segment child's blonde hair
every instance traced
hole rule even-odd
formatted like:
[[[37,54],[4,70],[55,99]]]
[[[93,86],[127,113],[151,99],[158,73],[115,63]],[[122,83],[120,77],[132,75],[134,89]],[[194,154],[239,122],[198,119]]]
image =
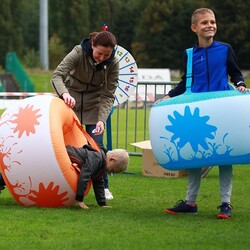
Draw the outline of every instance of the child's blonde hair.
[[[193,13],[191,19],[191,24],[193,24],[197,22],[198,18],[198,17],[200,14],[204,14],[207,13],[215,15],[214,14],[214,13],[211,9],[207,8],[198,8],[200,9],[196,9]]]
[[[124,172],[128,168],[130,157],[129,159],[129,155],[127,151],[123,149],[115,149],[110,151],[110,156],[114,158],[115,160],[115,167],[118,172]]]

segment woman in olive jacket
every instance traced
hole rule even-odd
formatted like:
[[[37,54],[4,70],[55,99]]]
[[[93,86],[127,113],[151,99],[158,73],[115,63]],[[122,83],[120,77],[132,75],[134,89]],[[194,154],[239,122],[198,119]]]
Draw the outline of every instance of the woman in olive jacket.
[[[102,31],[100,32],[94,32],[90,34],[90,37],[84,39],[80,44],[75,46],[71,52],[62,60],[53,73],[51,83],[58,96],[63,99],[66,104],[74,110],[82,125],[85,125],[87,132],[94,138],[101,148],[104,148],[103,141],[103,133],[105,128],[105,124],[113,105],[115,97],[115,91],[118,85],[119,63],[115,55],[115,47],[117,43],[115,36],[110,31]],[[113,198],[111,193],[109,193],[108,186],[107,175],[105,181],[105,188],[111,200]]]

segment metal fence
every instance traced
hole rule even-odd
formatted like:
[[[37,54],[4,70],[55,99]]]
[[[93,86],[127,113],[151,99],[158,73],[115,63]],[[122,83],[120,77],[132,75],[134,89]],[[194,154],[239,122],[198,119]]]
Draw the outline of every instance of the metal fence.
[[[136,89],[135,93],[124,103],[120,104],[114,108],[113,112],[110,116],[107,122],[106,136],[107,144],[107,149],[116,148],[124,148],[128,151],[130,155],[141,155],[141,150],[131,145],[131,143],[140,141],[149,140],[148,122],[149,118],[150,110],[152,106],[155,101],[161,98],[168,93],[170,89],[174,87],[178,82],[170,81],[172,82],[160,83],[143,83],[139,82]]]

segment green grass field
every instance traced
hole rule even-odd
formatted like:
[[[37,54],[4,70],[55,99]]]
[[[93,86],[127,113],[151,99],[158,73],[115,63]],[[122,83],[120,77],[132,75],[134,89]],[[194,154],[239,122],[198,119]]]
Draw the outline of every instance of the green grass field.
[[[52,75],[52,71],[48,71],[34,70],[27,70],[27,74],[29,75],[30,79],[34,85],[35,87],[35,92],[53,92],[53,89],[50,83],[50,79]]]
[[[104,249],[110,250],[127,249],[141,250],[148,249],[237,249],[249,249],[250,243],[249,235],[250,231],[249,199],[250,173],[250,166],[234,166],[234,188],[232,200],[233,214],[231,220],[219,220],[215,217],[219,211],[215,208],[220,204],[218,176],[218,168],[214,167],[202,182],[200,194],[198,200],[199,210],[197,215],[168,215],[163,212],[165,208],[172,205],[179,199],[184,198],[186,190],[187,178],[171,179],[141,176],[141,157],[132,157],[129,171],[134,174],[119,174],[109,177],[110,187],[115,199],[107,203],[113,207],[108,209],[101,208],[96,204],[92,189],[84,201],[90,206],[90,210],[81,210],[77,205],[66,208],[52,208],[22,207],[13,200],[8,191],[4,190],[0,196],[0,221],[1,225],[0,248],[19,249]]]
[[[100,208],[95,201],[92,189],[84,201],[91,209],[82,211],[76,204],[70,207],[60,208],[23,207],[14,200],[7,189],[0,194],[0,249],[27,250],[40,249],[44,250],[77,249],[110,250],[134,250],[161,249],[178,250],[182,249],[193,250],[207,249],[211,250],[228,249],[250,250],[250,218],[249,209],[250,165],[238,165],[234,167],[232,204],[234,208],[231,220],[218,220],[216,216],[218,212],[217,206],[220,205],[218,167],[214,167],[202,181],[201,188],[198,199],[199,210],[197,215],[168,215],[163,212],[165,208],[171,206],[179,199],[184,199],[187,185],[187,178],[173,179],[142,176],[142,159],[138,156],[131,156],[130,166],[127,173],[109,176],[110,189],[114,196],[114,200],[107,202],[112,208]],[[118,134],[121,148],[127,143],[128,150],[132,149],[128,144],[135,141],[133,132],[134,116],[135,109],[129,112],[129,120],[128,131],[125,131],[124,110],[120,110],[121,127]],[[36,91],[47,91],[43,85],[48,80],[50,73],[45,75],[35,72],[32,76],[32,80],[35,79],[39,86]],[[113,144],[116,140],[116,127],[117,111],[112,115]],[[148,131],[144,131],[140,122],[138,126],[138,141],[144,138],[144,133],[148,139]],[[124,138],[128,132],[128,141]]]

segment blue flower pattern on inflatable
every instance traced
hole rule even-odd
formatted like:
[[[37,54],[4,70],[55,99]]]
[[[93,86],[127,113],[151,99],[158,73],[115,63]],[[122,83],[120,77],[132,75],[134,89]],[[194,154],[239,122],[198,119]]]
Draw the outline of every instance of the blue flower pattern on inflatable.
[[[166,130],[167,130],[173,133],[173,135],[171,138],[171,143],[179,139],[177,143],[178,148],[182,148],[184,146],[188,143],[190,143],[193,150],[197,152],[198,148],[198,144],[207,150],[208,148],[208,143],[206,138],[213,139],[216,137],[212,134],[218,129],[215,126],[207,124],[209,120],[209,116],[205,116],[201,117],[199,114],[199,108],[195,108],[193,116],[189,107],[190,106],[186,106],[183,117],[180,113],[174,111],[174,117],[168,114],[168,118],[172,125],[165,126]]]
[[[199,165],[207,166],[209,161],[213,161],[213,159],[225,161],[225,159],[231,159],[230,153],[233,149],[228,145],[225,144],[225,140],[229,133],[225,133],[221,139],[221,143],[219,145],[216,136],[217,127],[213,125],[208,123],[210,119],[210,115],[200,116],[200,110],[197,106],[192,113],[189,106],[185,106],[184,115],[174,110],[172,115],[167,115],[167,118],[171,125],[166,125],[165,130],[169,133],[173,135],[169,137],[164,136],[160,136],[160,138],[169,141],[165,145],[165,149],[164,154],[166,154],[169,160],[166,164],[162,164],[162,166],[168,169],[170,165],[175,165],[177,168],[184,165],[188,162],[192,161],[195,167]],[[190,147],[191,154],[188,155],[188,157],[182,156],[182,152],[185,147]],[[225,150],[219,151],[223,144]]]

